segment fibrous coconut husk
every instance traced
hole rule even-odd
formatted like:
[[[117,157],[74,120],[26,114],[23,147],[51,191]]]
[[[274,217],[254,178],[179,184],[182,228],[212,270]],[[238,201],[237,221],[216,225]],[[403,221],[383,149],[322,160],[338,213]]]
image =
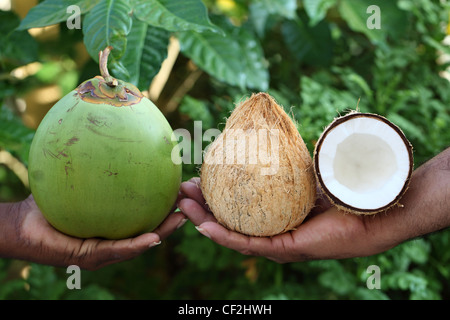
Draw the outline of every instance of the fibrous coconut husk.
[[[226,123],[225,129],[206,151],[201,171],[201,188],[206,201],[218,222],[230,229],[251,236],[272,236],[294,229],[301,224],[314,205],[316,198],[316,183],[311,156],[293,121],[271,96],[265,93],[257,93],[236,107]]]

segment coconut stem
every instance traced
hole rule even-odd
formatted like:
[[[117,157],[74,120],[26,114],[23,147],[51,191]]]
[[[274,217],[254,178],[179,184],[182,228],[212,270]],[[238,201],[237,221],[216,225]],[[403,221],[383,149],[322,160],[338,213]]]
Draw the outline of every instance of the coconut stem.
[[[108,70],[107,67],[107,63],[108,57],[110,53],[113,48],[112,46],[107,46],[104,50],[99,52],[99,64],[101,76],[104,78],[108,86],[112,87],[116,87],[118,85],[118,81],[110,75]]]

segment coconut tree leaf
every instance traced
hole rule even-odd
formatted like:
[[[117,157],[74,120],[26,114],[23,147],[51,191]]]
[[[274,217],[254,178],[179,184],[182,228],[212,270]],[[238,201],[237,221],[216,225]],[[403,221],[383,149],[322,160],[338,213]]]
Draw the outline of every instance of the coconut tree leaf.
[[[46,0],[31,8],[26,17],[22,20],[17,30],[23,30],[38,27],[42,27],[66,21],[72,14],[67,12],[67,8],[72,5],[77,5],[80,9],[80,14],[84,14],[93,8],[100,0],[79,0],[75,1],[71,0]]]
[[[98,52],[111,45],[114,49],[110,56],[112,61],[119,60],[125,52],[127,43],[127,38],[132,26],[132,19],[130,13],[131,9],[127,0],[103,0],[94,7],[87,13],[83,23],[84,44],[91,57],[98,62]]]
[[[208,17],[207,10],[201,0],[186,0],[182,1],[174,0],[134,0],[133,14],[140,20],[153,26],[162,28],[172,32],[179,31],[184,31],[191,30],[199,32],[207,30],[215,32],[221,32],[218,28],[211,23]]]
[[[203,70],[221,81],[244,88],[253,88],[263,90],[267,90],[269,79],[269,75],[265,63],[262,48],[257,38],[249,31],[244,28],[239,28],[232,26],[226,19],[217,19],[213,21],[224,31],[225,36],[211,32],[184,32],[177,34],[180,41],[181,51],[190,58]]]

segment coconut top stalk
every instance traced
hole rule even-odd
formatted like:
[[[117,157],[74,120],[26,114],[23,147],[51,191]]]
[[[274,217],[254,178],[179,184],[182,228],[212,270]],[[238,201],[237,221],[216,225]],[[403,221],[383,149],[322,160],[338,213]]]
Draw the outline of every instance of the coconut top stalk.
[[[76,90],[81,99],[88,102],[96,104],[108,104],[117,107],[128,106],[136,104],[140,102],[143,96],[140,90],[135,86],[124,81],[113,78],[109,73],[107,66],[108,57],[113,48],[109,46],[104,50],[99,52],[99,67],[101,76],[97,76],[82,83],[79,86]]]
[[[112,46],[107,46],[104,50],[99,52],[99,66],[101,75],[104,79],[105,80],[107,85],[113,88],[118,86],[118,80],[110,76],[107,66],[108,57],[112,49],[113,49]]]

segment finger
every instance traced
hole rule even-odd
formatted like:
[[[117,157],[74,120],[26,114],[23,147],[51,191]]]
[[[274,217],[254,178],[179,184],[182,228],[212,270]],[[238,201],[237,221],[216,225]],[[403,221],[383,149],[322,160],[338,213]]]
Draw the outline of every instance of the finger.
[[[199,179],[192,179],[190,180],[182,183],[180,189],[181,192],[186,195],[186,197],[190,198],[194,200],[200,204],[207,210],[208,208],[207,206],[200,187]]]
[[[198,231],[218,244],[234,250],[246,255],[261,256],[272,256],[275,250],[272,238],[266,237],[252,237],[230,230],[219,224],[214,222],[209,221],[201,224],[196,227]]]
[[[176,212],[169,214],[167,218],[161,223],[161,225],[156,228],[153,232],[159,235],[160,239],[163,240],[166,238],[176,230],[182,226],[188,220],[186,216],[181,212]]]
[[[146,233],[136,237],[119,240],[110,240],[90,239],[84,240],[76,255],[72,255],[73,264],[80,266],[80,268],[91,270],[96,270],[111,264],[120,262],[132,259],[143,253],[150,248],[160,244],[161,239],[157,233]]]
[[[188,181],[194,184],[200,185],[200,181],[201,183],[200,177],[194,177],[189,180]]]
[[[200,225],[202,223],[206,221],[210,221],[215,222],[216,220],[213,215],[197,202],[191,199],[187,198],[180,201],[179,206],[180,210],[196,225]]]

